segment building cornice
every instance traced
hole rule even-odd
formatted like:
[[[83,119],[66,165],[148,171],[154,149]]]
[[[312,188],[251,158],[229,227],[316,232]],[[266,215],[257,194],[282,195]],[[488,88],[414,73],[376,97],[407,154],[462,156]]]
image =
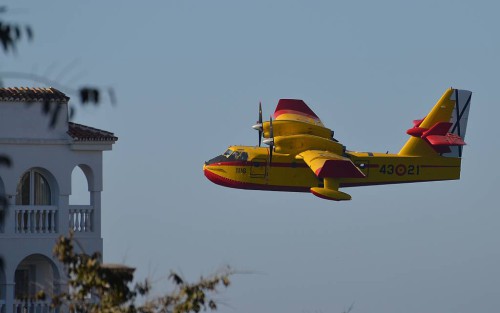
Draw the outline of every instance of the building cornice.
[[[42,145],[63,145],[70,146],[70,150],[79,150],[96,151],[98,150],[103,151],[107,151],[112,150],[112,145],[115,141],[76,141],[72,139],[44,139],[22,138],[0,138],[0,145],[23,145],[27,146]]]
[[[73,140],[69,139],[45,139],[39,138],[41,139],[31,138],[0,138],[0,144],[5,144],[26,145],[68,145],[73,143]]]

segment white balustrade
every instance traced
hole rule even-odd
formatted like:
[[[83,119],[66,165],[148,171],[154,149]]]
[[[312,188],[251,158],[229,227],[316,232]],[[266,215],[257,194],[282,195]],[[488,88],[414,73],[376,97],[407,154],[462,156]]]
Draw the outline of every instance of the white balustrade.
[[[56,206],[38,206],[32,205],[28,206],[16,205],[9,206],[10,212],[1,221],[0,229],[0,233],[8,233],[13,232],[17,234],[57,234],[59,231],[58,223],[67,220],[69,229],[77,233],[91,233],[95,232],[94,208],[90,205],[70,205],[67,210],[61,210]],[[69,216],[65,217],[67,211]]]
[[[28,234],[46,234],[57,233],[57,223],[56,225],[58,211],[56,206],[14,206],[15,229],[15,233]]]
[[[13,313],[58,313],[59,310],[57,310],[51,307],[51,305],[49,301],[44,301],[28,300],[24,301],[20,300],[15,300],[14,304]]]
[[[82,232],[94,232],[94,213],[93,206],[87,205],[70,205],[69,212],[69,229],[74,231],[75,233]]]

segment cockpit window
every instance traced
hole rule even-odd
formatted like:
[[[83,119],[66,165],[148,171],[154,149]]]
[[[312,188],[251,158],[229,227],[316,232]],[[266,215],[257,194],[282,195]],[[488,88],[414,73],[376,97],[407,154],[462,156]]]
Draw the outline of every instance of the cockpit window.
[[[241,152],[239,158],[241,161],[247,161],[248,157],[248,154],[245,152]]]
[[[229,149],[222,155],[224,156],[229,160],[246,161],[248,158],[248,153],[240,151],[234,151],[230,149]]]
[[[228,158],[230,159],[240,161],[246,161],[248,158],[248,153],[240,151],[234,151],[234,153]]]
[[[247,161],[248,159],[248,153],[241,150],[240,151],[236,151],[229,149],[226,152],[204,163],[207,165],[211,165],[210,164],[227,162],[238,161]]]

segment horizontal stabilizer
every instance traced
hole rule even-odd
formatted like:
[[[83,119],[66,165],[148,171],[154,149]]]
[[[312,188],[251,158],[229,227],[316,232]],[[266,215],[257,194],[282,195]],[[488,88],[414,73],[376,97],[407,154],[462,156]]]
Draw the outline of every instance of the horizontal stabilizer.
[[[470,107],[472,92],[465,90],[450,88],[445,92],[423,120],[413,120],[413,127],[407,130],[407,134],[411,136],[405,144],[398,154],[404,156],[434,156],[455,157],[462,157],[462,146],[466,144],[464,141]]]
[[[421,123],[422,123],[425,118],[424,119],[414,120],[413,121],[414,127],[419,127]]]
[[[452,125],[452,123],[446,122],[439,122],[434,125],[428,130],[423,133],[422,134],[422,138],[425,138],[431,135],[439,135],[443,136],[447,134],[449,130]]]
[[[408,129],[406,133],[414,137],[420,138],[425,131],[427,131],[427,129],[416,126],[415,127]]]
[[[425,139],[433,146],[461,146],[465,145],[465,144],[464,140],[457,135],[449,133],[444,136],[440,135],[436,135],[426,136]]]
[[[407,134],[412,136],[414,137],[418,137],[425,138],[426,136],[433,135],[444,135],[448,132],[452,125],[452,123],[446,122],[439,122],[434,125],[429,129],[420,127],[421,121],[413,121],[415,126],[414,127],[407,130]]]
[[[454,124],[450,122],[438,122],[429,129],[424,128],[420,127],[421,121],[414,121],[414,127],[407,130],[407,134],[408,134],[414,137],[421,138],[426,142],[438,153],[449,153],[452,151],[450,147],[462,146],[466,144],[462,138],[456,134],[449,133],[450,129]]]

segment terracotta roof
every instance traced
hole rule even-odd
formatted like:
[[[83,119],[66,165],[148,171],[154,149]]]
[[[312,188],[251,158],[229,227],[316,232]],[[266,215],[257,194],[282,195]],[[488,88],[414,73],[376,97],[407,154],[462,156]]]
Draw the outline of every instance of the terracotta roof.
[[[106,269],[117,272],[126,272],[132,274],[135,270],[136,269],[122,264],[110,263],[103,263],[102,265],[101,263],[101,268]]]
[[[113,133],[83,125],[71,122],[68,122],[68,134],[76,141],[105,141],[107,142],[112,141],[116,141],[119,139]]]
[[[0,101],[28,102],[42,102],[47,101],[64,102],[68,102],[70,98],[63,93],[56,89],[51,87],[47,88],[41,88],[16,87],[12,88],[0,88]]]

